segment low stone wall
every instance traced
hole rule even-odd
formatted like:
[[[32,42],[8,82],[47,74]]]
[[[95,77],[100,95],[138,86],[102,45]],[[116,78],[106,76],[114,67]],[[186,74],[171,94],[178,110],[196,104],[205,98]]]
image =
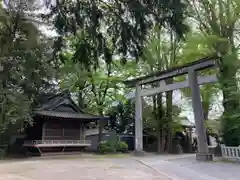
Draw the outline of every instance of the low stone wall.
[[[223,158],[229,160],[239,160],[240,162],[240,146],[236,147],[230,146],[221,145],[221,150]]]

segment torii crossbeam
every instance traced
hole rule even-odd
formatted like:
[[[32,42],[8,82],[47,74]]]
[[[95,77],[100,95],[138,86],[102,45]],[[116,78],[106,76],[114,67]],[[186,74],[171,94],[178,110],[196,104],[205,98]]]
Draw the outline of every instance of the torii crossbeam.
[[[155,72],[146,76],[141,77],[134,79],[128,80],[124,82],[128,87],[136,87],[135,94],[135,152],[138,154],[143,152],[143,133],[142,110],[142,96],[151,96],[159,93],[164,92],[170,91],[187,87],[191,87],[192,97],[192,102],[198,142],[198,152],[196,156],[198,160],[212,160],[212,154],[209,153],[206,134],[206,129],[204,123],[203,109],[202,106],[199,85],[207,83],[211,83],[219,81],[216,74],[205,76],[198,76],[196,72],[206,69],[213,68],[217,68],[217,63],[216,63],[219,58],[216,56],[211,56],[213,57],[208,57],[186,64],[182,66],[176,67],[163,71]],[[181,82],[177,82],[170,84],[166,84],[167,79],[176,77],[187,74],[187,80]],[[147,85],[158,82],[160,83],[159,87],[144,89],[142,89],[142,85]]]

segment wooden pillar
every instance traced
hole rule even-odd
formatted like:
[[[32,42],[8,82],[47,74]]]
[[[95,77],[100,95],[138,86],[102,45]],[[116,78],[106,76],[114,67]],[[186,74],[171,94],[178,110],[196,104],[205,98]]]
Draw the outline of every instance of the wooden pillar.
[[[82,124],[80,122],[79,127],[79,140],[82,140]]]
[[[81,124],[81,139],[84,140],[85,140],[85,128],[84,124]]]
[[[197,160],[212,160],[212,156],[208,151],[208,147],[206,133],[206,129],[204,123],[204,117],[202,105],[201,101],[200,90],[198,83],[197,75],[196,71],[190,69],[188,73],[189,85],[191,89],[192,97],[192,103],[194,115],[196,130],[198,142],[198,147]]]
[[[135,97],[135,154],[138,155],[142,155],[143,153],[143,129],[142,112],[142,98],[140,94],[141,92],[141,87],[140,85],[136,85]]]
[[[189,153],[192,153],[192,142],[193,144],[192,137],[192,129],[190,126],[188,129],[189,145]]]
[[[45,140],[45,129],[46,123],[44,121],[42,128],[42,140]]]

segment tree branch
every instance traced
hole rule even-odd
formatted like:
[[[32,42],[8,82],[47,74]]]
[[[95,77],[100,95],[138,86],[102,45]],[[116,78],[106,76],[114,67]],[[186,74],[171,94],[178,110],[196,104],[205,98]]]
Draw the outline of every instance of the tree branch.
[[[107,65],[108,72],[107,75],[107,80],[105,89],[102,95],[101,101],[103,102],[106,96],[107,92],[107,91],[109,88],[109,84],[111,73],[112,67],[111,63],[110,65]]]
[[[92,86],[91,90],[95,97],[96,103],[97,104],[99,104],[99,100],[97,96],[96,87],[94,83],[94,79],[92,75],[92,74],[89,75],[91,83],[91,88]]]

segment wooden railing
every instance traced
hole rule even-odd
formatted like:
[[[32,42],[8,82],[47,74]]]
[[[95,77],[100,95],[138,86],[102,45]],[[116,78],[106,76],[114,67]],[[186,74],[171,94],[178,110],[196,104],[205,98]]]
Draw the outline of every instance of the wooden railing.
[[[24,144],[32,144],[36,145],[45,144],[91,144],[91,141],[89,140],[34,140],[32,141],[25,141]]]
[[[227,146],[223,145],[221,145],[221,150],[223,158],[231,160],[240,160],[240,146],[236,147]]]

